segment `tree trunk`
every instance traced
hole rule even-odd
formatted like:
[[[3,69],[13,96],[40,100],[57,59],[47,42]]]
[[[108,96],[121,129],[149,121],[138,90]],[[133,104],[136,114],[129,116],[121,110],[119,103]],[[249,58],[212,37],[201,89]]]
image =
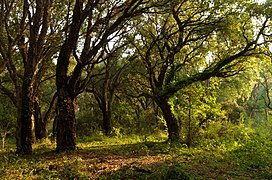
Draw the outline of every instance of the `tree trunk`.
[[[57,62],[56,75],[57,96],[58,96],[57,105],[58,112],[57,117],[57,125],[56,129],[57,133],[57,147],[56,151],[59,152],[75,150],[76,146],[75,143],[76,137],[76,133],[75,106],[76,90],[78,80],[80,79],[81,71],[84,67],[78,63],[75,68],[72,77],[68,77],[68,70],[71,53],[76,49],[77,43],[79,36],[80,29],[84,20],[82,17],[82,13],[83,1],[76,0],[74,7],[73,15],[69,33],[64,43],[61,48]]]
[[[177,120],[171,110],[171,106],[168,103],[168,99],[164,98],[158,98],[155,100],[157,104],[160,108],[163,114],[164,118],[165,119],[168,130],[168,139],[170,142],[179,141],[180,139],[179,124]]]
[[[48,137],[48,130],[47,126],[49,121],[53,116],[55,113],[56,115],[57,109],[56,111],[57,105],[56,106],[57,102],[57,93],[55,93],[52,99],[48,109],[43,119],[42,127],[43,131],[41,132],[43,132],[42,136],[46,138]],[[56,131],[56,123],[55,119],[57,118],[54,118],[53,125],[53,136],[55,139]]]
[[[58,90],[58,104],[57,125],[57,147],[56,151],[59,152],[72,151],[76,149],[76,142],[75,144],[76,136],[76,129],[75,108],[75,99],[73,96],[69,95],[68,90],[64,88],[62,88]]]
[[[34,102],[34,111],[35,127],[35,135],[37,139],[38,140],[39,140],[43,139],[47,137],[47,131],[45,125],[44,127],[44,123],[41,115],[41,110],[39,102],[39,100],[37,97]]]
[[[52,138],[55,139],[57,135],[57,119],[58,115],[56,115],[53,121],[52,135]],[[58,114],[58,113],[59,112],[55,113]]]
[[[108,86],[105,86],[105,82],[103,88],[102,93],[102,95],[99,94],[99,91],[93,91],[94,96],[97,101],[99,107],[102,112],[103,117],[102,124],[103,122],[102,126],[104,133],[106,136],[110,136],[112,132],[112,124],[111,119],[112,113],[111,109],[113,102],[113,91],[112,94],[111,93],[110,98],[108,98],[107,89],[104,89]]]
[[[17,145],[17,153],[20,154],[31,154],[32,152],[32,144],[35,139],[34,122],[34,114],[33,101],[34,103],[33,96],[33,91],[30,78],[27,77],[29,76],[25,76],[24,79],[22,87],[22,92],[21,109],[18,110],[20,114],[17,120],[18,123],[17,128],[17,138],[16,138],[18,142],[16,143]]]
[[[34,107],[35,113],[34,111],[35,125],[35,135],[38,140],[40,140],[44,139],[48,137],[48,131],[47,126],[48,122],[52,116],[55,111],[57,99],[57,93],[55,93],[52,99],[47,111],[46,112],[44,116],[44,118],[42,118],[40,104],[40,100],[37,96],[34,103]]]
[[[111,111],[106,109],[107,108],[102,108],[103,118],[103,129],[106,136],[110,136],[112,132],[111,117]]]

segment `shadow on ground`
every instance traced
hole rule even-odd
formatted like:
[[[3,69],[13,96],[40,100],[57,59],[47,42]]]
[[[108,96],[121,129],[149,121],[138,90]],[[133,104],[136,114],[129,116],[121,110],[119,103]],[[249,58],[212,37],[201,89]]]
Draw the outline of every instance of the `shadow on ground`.
[[[7,152],[0,152],[0,176],[4,179],[117,179],[168,179],[235,179],[272,179],[271,167],[267,158],[262,157],[254,151],[256,155],[257,159],[253,161],[248,160],[254,157],[250,154],[252,146],[246,152],[244,147],[239,148],[232,152],[217,153],[213,150],[211,151],[200,149],[195,150],[186,148],[181,145],[172,147],[166,142],[147,142],[118,145],[107,144],[102,142],[98,145],[89,145],[86,142],[86,146],[80,145],[76,152],[69,152],[56,154],[51,148],[41,147],[35,150],[34,154],[30,156],[19,157],[13,153]],[[262,164],[256,163],[263,159]],[[252,156],[251,158],[246,156]]]

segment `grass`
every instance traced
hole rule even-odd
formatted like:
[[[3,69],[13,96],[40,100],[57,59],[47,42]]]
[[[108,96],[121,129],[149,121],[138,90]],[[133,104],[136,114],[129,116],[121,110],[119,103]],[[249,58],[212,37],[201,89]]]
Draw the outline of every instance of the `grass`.
[[[34,145],[34,154],[30,156],[19,157],[14,154],[14,145],[10,146],[6,149],[0,149],[0,179],[104,179],[159,179],[163,180],[180,179],[261,179],[272,179],[272,142],[267,140],[258,139],[250,140],[244,143],[231,142],[215,146],[211,144],[204,147],[196,147],[189,149],[182,145],[177,144],[172,146],[164,141],[164,137],[160,138],[132,136],[134,137],[120,137],[116,138],[95,137],[83,138],[79,140],[77,151],[72,153],[63,153],[57,154],[54,152],[55,144],[48,140]]]

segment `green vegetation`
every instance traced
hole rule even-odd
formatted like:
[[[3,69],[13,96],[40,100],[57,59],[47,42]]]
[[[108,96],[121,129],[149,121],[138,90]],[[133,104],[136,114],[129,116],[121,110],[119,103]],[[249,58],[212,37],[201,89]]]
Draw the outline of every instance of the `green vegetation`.
[[[31,156],[25,156],[21,157],[14,154],[14,148],[10,147],[5,150],[1,150],[0,174],[2,179],[117,179],[201,179],[271,179],[272,175],[272,140],[259,138],[252,134],[243,141],[213,142],[203,142],[203,144],[189,149],[184,144],[178,144],[172,145],[164,141],[166,137],[151,136],[147,137],[137,136],[133,136],[118,138],[110,138],[103,136],[81,140],[80,139],[76,151],[56,154],[54,151],[55,144],[48,140],[34,145],[34,154]]]
[[[272,1],[241,0],[86,0],[0,0],[0,168],[0,179],[186,179],[272,179],[272,43]]]

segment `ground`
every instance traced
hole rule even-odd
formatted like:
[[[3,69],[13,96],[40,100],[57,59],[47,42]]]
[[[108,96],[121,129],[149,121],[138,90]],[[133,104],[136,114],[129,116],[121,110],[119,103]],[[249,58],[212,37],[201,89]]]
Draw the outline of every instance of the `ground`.
[[[119,138],[114,138],[88,139],[82,140],[77,144],[78,149],[74,152],[62,153],[58,154],[54,152],[55,143],[48,140],[34,145],[34,154],[31,156],[18,157],[14,152],[14,147],[9,147],[0,151],[0,179],[117,179],[187,179],[268,179],[272,179],[272,156],[271,158],[272,143],[268,142],[249,142],[244,145],[234,143],[228,147],[224,144],[201,147],[197,147],[188,149],[185,145],[180,144],[172,145],[162,140],[155,140],[151,141],[137,137]]]

